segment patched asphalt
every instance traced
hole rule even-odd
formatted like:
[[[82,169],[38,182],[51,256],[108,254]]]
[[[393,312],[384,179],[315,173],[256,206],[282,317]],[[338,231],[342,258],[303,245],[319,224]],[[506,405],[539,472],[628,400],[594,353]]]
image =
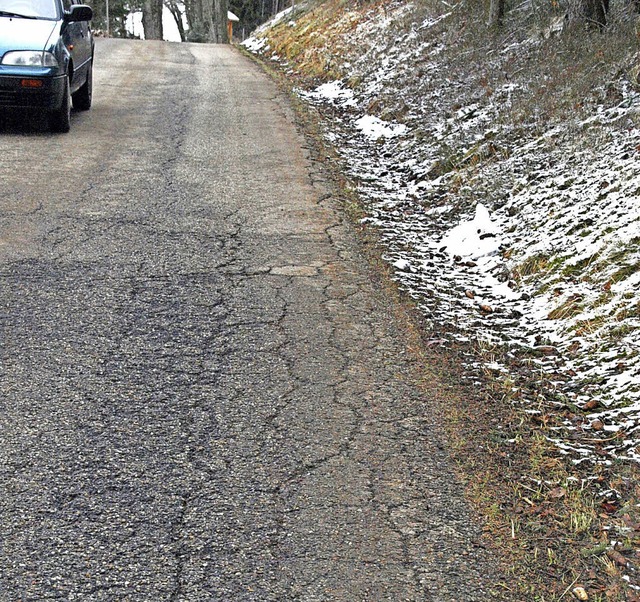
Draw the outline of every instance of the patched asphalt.
[[[94,105],[89,113],[73,113],[71,134],[50,136],[36,116],[27,124],[15,119],[0,127],[0,567],[0,601],[228,601],[397,601],[462,602],[501,599],[502,579],[473,519],[448,457],[430,388],[436,396],[437,383],[417,385],[421,373],[394,318],[394,307],[374,283],[332,187],[296,126],[286,100],[258,67],[230,47],[98,40]]]

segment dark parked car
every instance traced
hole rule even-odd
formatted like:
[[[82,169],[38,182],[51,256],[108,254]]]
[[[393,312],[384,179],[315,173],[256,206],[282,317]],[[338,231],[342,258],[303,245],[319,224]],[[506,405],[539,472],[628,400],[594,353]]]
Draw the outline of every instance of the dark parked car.
[[[72,0],[0,0],[0,113],[6,110],[22,109],[46,112],[51,130],[58,132],[67,132],[70,128],[71,103],[78,110],[89,110],[92,99],[92,75],[94,43],[88,24],[92,17],[92,9],[87,5],[74,4]]]

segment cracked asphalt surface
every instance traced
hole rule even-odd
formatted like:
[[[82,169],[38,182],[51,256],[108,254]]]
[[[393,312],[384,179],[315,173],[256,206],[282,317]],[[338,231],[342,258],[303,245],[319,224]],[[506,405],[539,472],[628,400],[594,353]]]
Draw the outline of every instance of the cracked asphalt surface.
[[[73,115],[71,134],[51,136],[35,118],[30,125],[13,122],[0,126],[0,430],[0,601],[17,601],[450,601],[495,600],[499,575],[465,503],[444,449],[428,386],[417,387],[417,368],[393,319],[393,308],[371,281],[331,187],[295,125],[286,101],[259,68],[229,47],[98,40],[93,110]]]

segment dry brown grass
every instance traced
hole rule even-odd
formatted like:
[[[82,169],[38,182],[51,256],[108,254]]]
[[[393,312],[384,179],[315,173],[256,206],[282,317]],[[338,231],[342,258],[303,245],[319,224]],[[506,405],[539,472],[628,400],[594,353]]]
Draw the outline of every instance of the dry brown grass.
[[[607,554],[613,540],[621,542],[620,553],[639,564],[640,526],[638,468],[626,465],[601,466],[584,471],[560,453],[550,439],[564,420],[585,420],[577,408],[559,409],[552,396],[552,375],[531,374],[524,362],[507,381],[487,372],[477,376],[484,384],[471,389],[462,384],[461,356],[468,358],[469,349],[452,346],[444,353],[419,342],[426,335],[411,307],[406,321],[413,348],[423,364],[438,367],[436,376],[447,387],[440,406],[451,452],[467,485],[468,495],[485,524],[487,539],[501,554],[514,579],[505,586],[516,599],[548,602],[571,599],[571,585],[579,581],[589,591],[590,599],[612,602],[634,599],[622,580],[620,566]],[[442,67],[452,81],[464,81],[463,98],[452,93],[435,109],[446,113],[475,98],[488,98],[507,81],[517,85],[511,107],[501,115],[502,123],[511,127],[511,135],[534,136],[551,123],[588,112],[593,102],[617,103],[620,72],[630,68],[635,50],[628,40],[636,38],[632,23],[621,20],[603,33],[583,30],[568,31],[546,40],[539,39],[550,19],[549,15],[510,12],[504,31],[486,31],[483,2],[450,2],[451,16],[429,32],[434,44],[443,42]],[[310,12],[296,16],[294,25],[282,22],[270,34],[271,49],[288,60],[298,76],[309,80],[343,78],[342,58],[362,51],[352,34],[370,10],[384,10],[384,2],[318,1]],[[553,269],[566,278],[563,263],[548,255],[537,255],[520,264],[516,277],[534,278]],[[378,262],[374,239],[363,241],[387,286],[385,290],[407,303],[388,280],[388,267]],[[376,110],[403,113],[394,89],[376,99]],[[526,388],[540,401],[535,416],[520,406],[520,391]],[[582,300],[573,298],[557,307],[557,317],[578,314]],[[362,213],[356,197],[347,189],[342,197],[348,201],[356,230]],[[419,64],[412,75],[417,90],[427,99],[432,82],[421,76]],[[452,170],[469,168],[447,160],[465,156],[450,148],[442,155],[440,164]],[[634,299],[615,317],[620,321],[640,316],[640,305]],[[421,18],[435,9],[433,0],[418,0],[415,7]],[[528,39],[536,40],[515,52],[502,52],[510,44]],[[600,326],[599,322],[585,320],[576,326],[586,332]],[[607,504],[603,492],[614,489],[618,494],[614,504]],[[474,349],[482,360],[482,353],[501,354],[501,349]],[[476,154],[470,162],[493,160]],[[522,5],[548,7],[547,3],[535,2]],[[316,144],[323,144],[316,129]]]

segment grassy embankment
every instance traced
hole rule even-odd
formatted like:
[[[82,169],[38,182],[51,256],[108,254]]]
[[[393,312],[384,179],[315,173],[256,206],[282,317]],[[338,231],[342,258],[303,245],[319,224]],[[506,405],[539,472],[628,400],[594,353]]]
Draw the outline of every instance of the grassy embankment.
[[[420,162],[427,156],[433,165],[425,177],[442,178],[448,203],[463,208],[480,199],[492,208],[515,193],[513,159],[531,142],[546,138],[534,158],[539,165],[521,168],[526,172],[557,161],[565,149],[576,154],[604,143],[626,128],[635,127],[634,114],[620,121],[584,126],[591,116],[619,105],[630,88],[637,84],[635,19],[621,3],[612,2],[612,23],[603,33],[580,26],[563,28],[561,3],[518,2],[499,31],[486,28],[484,3],[419,0],[413,3],[340,0],[299,3],[297,10],[262,34],[268,42],[267,58],[276,55],[278,68],[288,85],[310,89],[324,81],[339,80],[354,91],[369,114],[411,126],[414,143],[410,150]],[[611,435],[595,432],[588,421],[595,403],[575,404],[562,395],[556,383],[569,381],[560,364],[539,364],[549,345],[512,354],[508,345],[492,342],[450,344],[444,354],[428,343],[440,335],[414,311],[406,329],[429,371],[443,382],[443,410],[452,453],[468,486],[468,494],[486,526],[487,538],[500,552],[514,579],[502,587],[517,599],[547,601],[572,598],[585,592],[589,600],[640,600],[632,585],[638,582],[640,526],[638,466],[609,456],[605,444]],[[623,337],[637,333],[638,294],[627,294],[625,308],[607,306],[609,290],[638,271],[638,238],[577,263],[559,252],[530,254],[516,247],[503,249],[504,261],[510,261],[511,279],[541,293],[577,282],[601,288],[601,296],[563,299],[549,314],[549,320],[570,319],[590,310],[592,316],[567,325],[580,337],[597,334],[598,345],[612,347]],[[434,148],[427,125],[434,115],[444,115],[446,121],[468,106],[489,106],[492,123],[465,129],[460,126]],[[594,457],[578,463],[550,441],[571,423],[581,428],[567,435],[578,444],[585,433],[594,445]],[[342,179],[344,196],[356,205],[354,223],[367,212],[366,201],[353,192],[357,184]],[[473,365],[482,388],[465,387],[462,375]],[[387,73],[380,86],[371,86],[389,56],[398,68]],[[375,230],[367,230],[363,238],[376,261]],[[497,359],[510,370],[497,373],[485,367]],[[324,127],[330,129],[333,108],[324,113]],[[508,103],[498,95],[508,87]],[[419,201],[426,206],[435,201],[427,196]],[[555,127],[562,135],[545,138]],[[390,275],[389,267],[380,261],[379,268]],[[327,144],[316,131],[316,144]]]

